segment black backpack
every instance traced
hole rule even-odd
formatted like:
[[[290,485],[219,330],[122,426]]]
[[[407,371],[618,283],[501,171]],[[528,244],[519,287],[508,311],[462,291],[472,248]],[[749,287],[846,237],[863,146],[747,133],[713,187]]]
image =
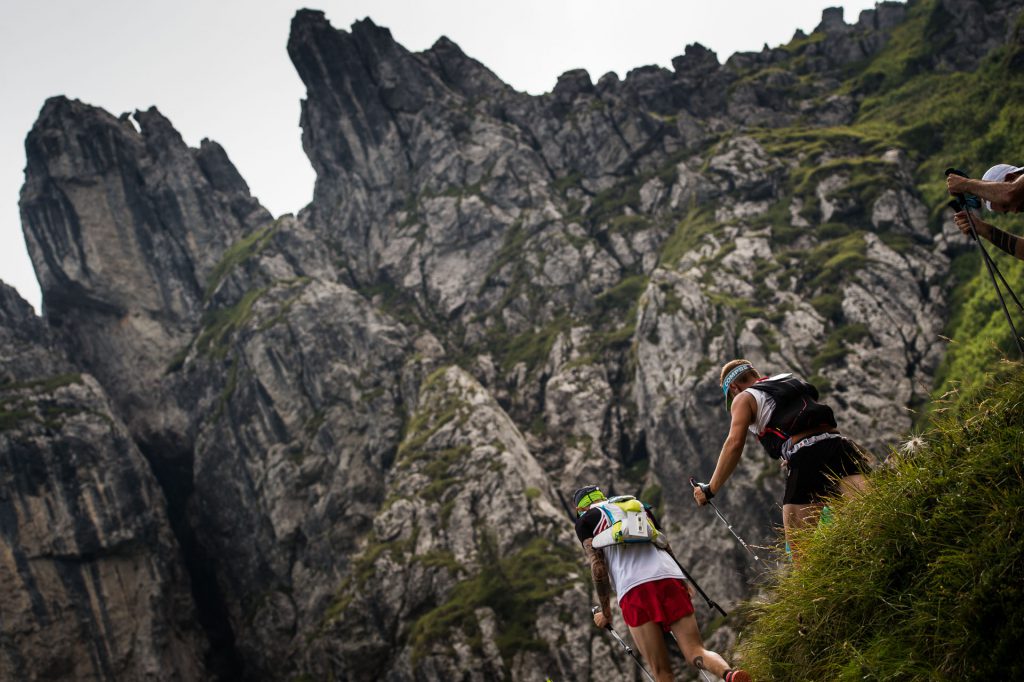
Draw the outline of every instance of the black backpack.
[[[818,428],[825,430],[836,428],[837,424],[832,409],[827,405],[817,402],[820,394],[813,385],[788,374],[784,374],[757,382],[748,388],[760,391],[773,398],[775,407],[766,427],[757,437],[771,458],[778,459],[782,454],[782,447],[791,435]]]

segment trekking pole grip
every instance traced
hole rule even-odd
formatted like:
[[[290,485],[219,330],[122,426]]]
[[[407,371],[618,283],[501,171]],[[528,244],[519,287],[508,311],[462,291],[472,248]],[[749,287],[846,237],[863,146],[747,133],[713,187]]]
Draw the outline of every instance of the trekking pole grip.
[[[596,615],[600,611],[602,610],[600,605],[594,605],[592,608],[592,615]],[[610,621],[606,624],[605,629],[610,630],[612,629],[612,625]]]

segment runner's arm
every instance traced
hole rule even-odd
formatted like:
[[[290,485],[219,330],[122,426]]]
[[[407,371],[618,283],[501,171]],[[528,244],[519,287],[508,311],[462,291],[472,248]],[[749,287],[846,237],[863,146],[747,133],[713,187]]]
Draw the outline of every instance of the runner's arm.
[[[996,204],[1008,206],[1015,206],[1024,201],[1024,174],[1012,181],[995,182],[969,178],[965,178],[951,174],[947,178],[947,187],[952,194],[970,193]]]
[[[1024,260],[1024,238],[1006,232],[978,218],[973,218],[973,224],[978,235],[986,239],[1002,250],[1015,257]],[[965,210],[954,214],[954,222],[964,234],[970,236],[970,229],[972,222]]]
[[[583,546],[590,564],[592,577],[599,600],[602,612],[610,624],[612,616],[610,603],[611,589],[607,566],[601,551],[592,547],[592,537],[583,541]]]
[[[992,226],[989,234],[985,237],[1000,249],[1016,258],[1024,260],[1024,238],[1007,233],[1000,229]]]
[[[748,428],[755,418],[756,402],[754,398],[747,393],[740,393],[733,401],[731,411],[732,418],[729,432],[722,449],[713,475],[709,483],[712,493],[717,493],[732,474],[739,462],[745,444]]]

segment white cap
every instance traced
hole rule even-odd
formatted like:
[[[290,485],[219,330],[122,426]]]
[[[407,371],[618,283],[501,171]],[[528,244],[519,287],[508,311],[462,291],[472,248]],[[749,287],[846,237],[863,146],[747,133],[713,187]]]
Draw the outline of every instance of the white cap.
[[[1003,182],[1007,175],[1024,170],[1024,167],[1019,167],[1008,164],[998,164],[988,169],[983,176],[982,180],[993,182]],[[986,199],[985,205],[988,210],[992,211],[991,202]]]

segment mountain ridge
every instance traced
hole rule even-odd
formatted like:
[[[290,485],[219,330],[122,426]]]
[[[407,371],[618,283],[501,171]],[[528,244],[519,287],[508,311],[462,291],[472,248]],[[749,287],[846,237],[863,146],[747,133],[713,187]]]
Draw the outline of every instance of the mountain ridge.
[[[944,118],[891,130],[864,118],[886,111],[898,77],[958,78],[958,68],[1005,69],[1020,41],[1012,2],[880,4],[850,26],[829,10],[816,31],[783,47],[732,56],[725,64],[695,45],[668,68],[640,66],[622,79],[570,70],[545,96],[518,94],[444,38],[422,53],[409,53],[369,19],[339,32],[316,10],[297,13],[287,49],[308,89],[302,108],[303,144],[318,175],[311,205],[273,221],[215,142],[190,150],[156,109],[134,114],[139,126],[74,101],[51,99],[30,135],[22,218],[44,290],[44,319],[77,370],[103,387],[167,500],[168,521],[188,569],[203,631],[158,677],[171,679],[205,656],[207,677],[261,679],[438,679],[464,670],[469,679],[585,679],[625,664],[589,624],[589,589],[582,568],[559,548],[573,546],[557,493],[594,480],[657,503],[683,563],[728,607],[749,596],[755,575],[739,549],[688,506],[686,478],[710,469],[726,424],[715,383],[718,361],[744,355],[763,368],[793,369],[818,382],[849,432],[880,454],[910,430],[941,368],[950,270],[967,272],[958,232],[935,214],[937,180],[920,181],[922,148],[949,126]],[[770,543],[781,482],[759,453],[748,452],[722,505],[755,542]],[[964,26],[932,53],[924,42],[949,16]],[[8,453],[27,436],[20,415],[0,436]],[[712,646],[730,649],[737,633],[732,622],[711,633]],[[5,545],[22,552],[22,520],[2,528]],[[501,502],[523,511],[526,528],[507,527]],[[11,676],[33,669],[23,657],[3,659]],[[82,640],[115,649],[117,638],[89,631]],[[97,680],[135,675],[129,664],[119,672],[96,668]],[[552,570],[528,573],[543,558]]]

